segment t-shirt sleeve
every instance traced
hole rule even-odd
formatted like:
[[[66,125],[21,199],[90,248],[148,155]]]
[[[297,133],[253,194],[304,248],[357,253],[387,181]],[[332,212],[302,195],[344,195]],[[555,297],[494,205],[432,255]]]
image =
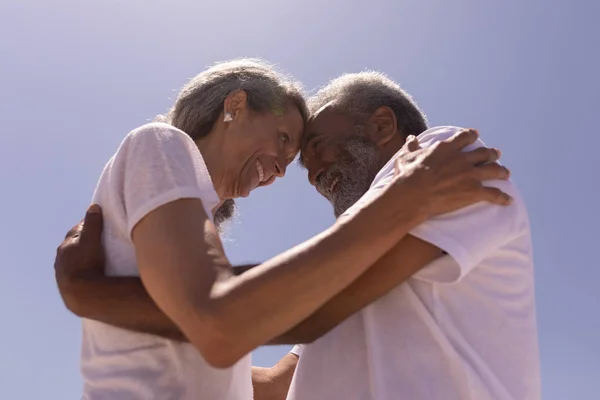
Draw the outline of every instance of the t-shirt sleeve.
[[[454,212],[434,217],[413,229],[410,234],[422,240],[433,244],[448,254],[449,260],[443,258],[433,262],[415,274],[413,278],[439,283],[452,283],[460,281],[464,277],[486,258],[492,256],[495,251],[523,233],[527,219],[524,206],[512,182],[508,181],[488,181],[485,185],[499,188],[515,198],[515,202],[508,206],[503,206],[482,202],[467,207]]]
[[[485,185],[499,188],[513,197],[515,201],[510,206],[500,206],[485,202],[480,202],[454,212],[437,216],[426,221],[409,232],[413,236],[434,245],[449,255],[429,264],[415,274],[413,278],[439,283],[451,283],[458,282],[487,257],[500,247],[520,235],[528,225],[525,207],[516,188],[511,181],[486,181]],[[372,187],[360,201],[364,203],[384,189],[394,177],[393,165]],[[447,139],[460,129],[454,128],[432,133],[419,140],[423,147],[429,146],[438,141]],[[483,142],[479,140],[464,150],[471,150],[483,146]],[[357,203],[356,210],[362,208]]]
[[[132,131],[126,138],[120,148],[124,172],[123,183],[123,198],[127,221],[127,230],[130,237],[133,229],[139,221],[152,211],[161,206],[182,198],[202,198],[202,191],[196,175],[196,170],[199,166],[199,152],[193,141],[184,133],[177,129],[166,124],[149,124]]]
[[[300,357],[303,349],[303,345],[295,345],[290,351],[290,353],[295,354],[296,356]]]

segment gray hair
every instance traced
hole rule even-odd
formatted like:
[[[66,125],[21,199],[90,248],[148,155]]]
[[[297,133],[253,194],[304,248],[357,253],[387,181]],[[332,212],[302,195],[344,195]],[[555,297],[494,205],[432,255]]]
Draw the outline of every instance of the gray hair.
[[[289,76],[276,69],[273,65],[259,59],[239,59],[231,61],[219,62],[192,78],[181,90],[172,109],[164,116],[159,116],[157,120],[169,123],[185,132],[195,140],[208,135],[223,110],[223,103],[228,95],[237,90],[244,90],[248,97],[248,106],[254,111],[263,113],[270,111],[278,114],[283,113],[290,104],[298,108],[304,121],[308,120],[308,112],[301,85]]]
[[[299,83],[277,69],[272,65],[260,59],[237,59],[232,61],[220,62],[197,75],[184,85],[177,98],[174,105],[167,114],[157,116],[154,120],[168,123],[187,133],[192,139],[196,140],[208,135],[221,114],[226,97],[231,93],[237,90],[243,90],[247,93],[248,104],[251,110],[262,113],[271,111],[277,114],[283,113],[290,104],[298,108],[305,124],[309,114],[303,94],[302,87]],[[214,214],[214,220],[217,226],[233,217],[236,209],[234,200],[229,199],[224,201]]]
[[[354,119],[358,125],[363,125],[377,108],[383,106],[389,107],[395,114],[399,131],[404,136],[420,134],[428,128],[425,114],[420,110],[410,95],[403,90],[400,86],[381,72],[371,71],[365,71],[357,73],[345,74],[329,82],[326,86],[321,88],[314,96],[309,99],[309,112],[314,113],[327,104],[332,103],[336,109],[340,110]]]

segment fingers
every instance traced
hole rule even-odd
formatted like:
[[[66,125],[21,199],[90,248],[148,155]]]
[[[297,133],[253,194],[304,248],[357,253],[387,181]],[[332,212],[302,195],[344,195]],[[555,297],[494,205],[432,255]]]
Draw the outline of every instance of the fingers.
[[[477,149],[464,153],[466,160],[472,165],[478,165],[497,161],[501,156],[501,152],[497,149],[482,147],[477,148]]]
[[[64,240],[76,237],[80,235],[82,228],[83,220],[81,221],[70,229],[67,233]]]
[[[101,240],[101,236],[103,225],[103,221],[101,208],[96,204],[92,204],[88,209],[86,213],[85,217],[83,221],[80,235],[84,238],[92,240]]]
[[[474,143],[478,139],[479,135],[478,131],[474,129],[465,129],[459,132],[458,132],[444,142],[451,144],[453,148],[460,150],[469,145]]]
[[[513,199],[511,196],[497,188],[493,187],[487,187],[483,186],[481,189],[481,196],[483,201],[487,201],[494,204],[503,205],[508,205],[512,203]]]
[[[491,163],[478,166],[474,170],[476,180],[477,178],[479,181],[496,180],[505,180],[510,177],[510,173],[509,169],[496,163]]]
[[[418,139],[413,135],[409,135],[406,140],[405,145],[407,149],[411,152],[415,151],[419,149],[420,149],[420,145]]]

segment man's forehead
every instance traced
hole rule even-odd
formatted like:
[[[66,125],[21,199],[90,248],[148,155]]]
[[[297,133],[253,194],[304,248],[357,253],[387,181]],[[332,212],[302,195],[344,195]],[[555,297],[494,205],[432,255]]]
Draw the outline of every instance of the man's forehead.
[[[321,108],[311,116],[307,124],[305,132],[302,139],[299,163],[303,166],[308,148],[310,143],[325,137],[330,137],[339,133],[347,133],[349,125],[352,125],[352,119],[342,112],[335,108],[335,104],[331,102]]]
[[[346,115],[336,109],[334,103],[330,102],[314,113],[308,121],[302,143],[302,148],[304,148],[313,140],[322,136],[333,134],[339,131],[345,131],[345,126],[351,123],[351,119]]]

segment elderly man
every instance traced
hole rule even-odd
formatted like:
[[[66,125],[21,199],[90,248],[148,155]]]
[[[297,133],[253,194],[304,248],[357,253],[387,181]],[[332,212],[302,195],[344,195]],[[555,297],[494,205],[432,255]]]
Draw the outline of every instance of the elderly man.
[[[358,280],[291,333],[278,339],[277,343],[302,343],[271,369],[255,368],[254,377],[256,399],[285,398],[291,400],[346,399],[445,399],[540,399],[539,361],[535,313],[532,253],[527,212],[517,190],[510,181],[488,182],[513,197],[513,203],[506,207],[480,203],[427,221],[413,230]],[[309,180],[333,206],[336,217],[345,218],[359,211],[365,203],[383,189],[393,176],[396,156],[410,135],[418,135],[420,146],[443,146],[443,141],[461,129],[453,127],[427,128],[424,116],[408,95],[395,83],[380,73],[365,72],[340,76],[318,92],[311,100],[312,117],[304,137],[300,162],[308,169]],[[67,304],[78,315],[130,329],[183,339],[177,329],[153,304],[140,285],[136,307],[122,302],[131,288],[126,281],[138,278],[113,278],[110,284],[96,287],[93,280],[60,289]],[[83,229],[90,234],[58,250],[57,269],[66,271],[95,269],[101,274],[103,266],[99,237],[101,216],[95,213],[87,216]],[[471,149],[484,145],[478,141]]]

